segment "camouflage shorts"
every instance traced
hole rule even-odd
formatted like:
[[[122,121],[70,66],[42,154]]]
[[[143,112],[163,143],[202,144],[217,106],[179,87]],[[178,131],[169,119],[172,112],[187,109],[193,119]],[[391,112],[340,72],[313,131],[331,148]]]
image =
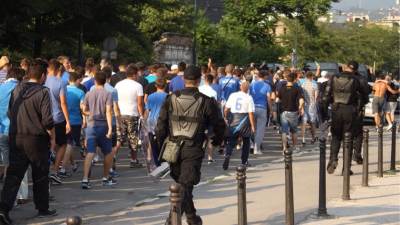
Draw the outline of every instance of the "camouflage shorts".
[[[138,128],[139,122],[138,124],[139,117],[129,116],[121,116],[120,128],[118,129],[117,130],[117,140],[122,144],[124,144],[127,140],[130,149],[136,151],[138,150],[139,135]]]

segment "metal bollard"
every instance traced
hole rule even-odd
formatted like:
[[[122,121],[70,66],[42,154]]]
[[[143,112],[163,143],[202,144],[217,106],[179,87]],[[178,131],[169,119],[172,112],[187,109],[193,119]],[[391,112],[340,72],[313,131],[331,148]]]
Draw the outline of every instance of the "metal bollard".
[[[285,171],[285,187],[286,207],[286,225],[294,225],[294,208],[293,189],[293,185],[292,164],[292,151],[287,149],[284,150]]]
[[[343,188],[342,199],[345,200],[350,200],[350,195],[349,191],[350,187],[350,162],[351,164],[350,151],[352,150],[352,146],[351,141],[352,135],[350,132],[346,132],[344,138],[344,144],[343,149],[344,153],[343,162]]]
[[[180,225],[182,224],[182,220],[181,215],[182,215],[181,210],[181,198],[180,193],[181,189],[179,184],[173,183],[175,184],[171,184],[169,188],[170,192],[170,201],[171,205],[170,214],[170,220],[172,225]]]
[[[81,217],[77,216],[72,216],[74,217],[68,217],[66,220],[66,224],[69,225],[80,225],[82,224],[82,220]]]
[[[393,172],[397,171],[396,170],[395,164],[396,158],[396,137],[397,125],[396,121],[393,122],[392,133],[392,140],[391,153],[390,170]]]
[[[364,129],[363,132],[363,161],[362,180],[362,186],[366,187],[368,186],[369,166],[369,131],[368,129]]]
[[[377,163],[378,169],[377,176],[379,177],[383,177],[383,127],[381,124],[378,129],[378,165]]]
[[[319,205],[317,215],[319,217],[328,217],[326,205],[326,169],[325,171],[326,163],[326,139],[321,137],[320,142],[320,158],[319,179]]]
[[[241,165],[237,167],[237,175],[236,180],[237,178],[238,194],[238,225],[247,225],[247,213],[246,186],[246,167],[242,165]]]

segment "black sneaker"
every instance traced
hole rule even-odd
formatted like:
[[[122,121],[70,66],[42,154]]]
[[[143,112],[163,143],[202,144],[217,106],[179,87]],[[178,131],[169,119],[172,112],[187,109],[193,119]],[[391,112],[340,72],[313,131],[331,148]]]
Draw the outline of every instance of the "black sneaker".
[[[350,177],[351,176],[355,173],[351,170],[349,172]],[[344,176],[344,170],[342,170],[342,176]]]
[[[333,174],[338,164],[338,162],[336,161],[331,161],[331,160],[328,162],[327,171],[329,174]]]
[[[49,175],[50,182],[53,184],[55,183],[56,184],[62,184],[62,181],[60,177],[55,174],[53,174],[53,173]]]
[[[223,167],[222,165],[223,170],[227,170],[229,166],[230,157],[228,156],[226,156],[224,162],[223,163]]]
[[[57,174],[58,177],[61,178],[66,178],[71,177],[71,174],[70,174],[65,171],[59,171]]]
[[[81,184],[81,188],[84,189],[91,189],[91,186],[90,182],[86,181],[82,181]]]
[[[9,216],[8,213],[2,212],[0,212],[0,220],[1,224],[8,225],[12,224],[12,221]]]
[[[353,156],[353,161],[354,161],[358,164],[360,165],[363,164],[363,158],[360,156]]]
[[[115,180],[111,177],[110,176],[107,180],[103,180],[102,182],[104,187],[105,186],[112,186],[116,184],[117,184],[116,180]]]
[[[37,217],[40,218],[52,217],[57,215],[57,211],[54,209],[55,210],[50,210],[40,211],[38,212]]]
[[[130,168],[143,168],[143,165],[141,163],[140,164],[138,160],[134,160],[136,161],[131,161],[130,164]]]
[[[193,216],[187,216],[187,224],[190,225],[201,225],[203,224],[202,221],[201,217],[197,215]]]

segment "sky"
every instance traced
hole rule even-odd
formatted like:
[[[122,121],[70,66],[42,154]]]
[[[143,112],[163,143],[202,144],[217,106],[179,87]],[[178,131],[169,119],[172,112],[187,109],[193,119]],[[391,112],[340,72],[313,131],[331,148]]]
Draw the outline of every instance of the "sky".
[[[360,1],[361,1],[363,10],[364,9],[372,9],[388,8],[396,4],[396,0],[342,0],[338,3],[336,3],[332,4],[333,8],[336,9],[345,10],[349,9],[353,7],[358,7]]]

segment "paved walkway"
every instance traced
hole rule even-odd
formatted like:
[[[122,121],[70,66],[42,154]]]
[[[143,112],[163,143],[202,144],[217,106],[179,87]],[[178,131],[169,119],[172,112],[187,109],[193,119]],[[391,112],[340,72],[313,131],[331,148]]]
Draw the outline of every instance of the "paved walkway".
[[[370,183],[370,187],[355,186],[351,192],[351,200],[347,201],[344,201],[340,199],[334,199],[327,203],[328,213],[332,215],[332,219],[322,220],[314,220],[310,219],[300,224],[309,225],[342,225],[347,224],[370,225],[380,225],[378,224],[396,225],[400,224],[400,174],[395,175],[387,175],[383,178],[374,178]]]
[[[32,203],[16,208],[10,213],[16,224],[61,225],[69,215],[80,215],[86,224],[141,225],[163,225],[169,209],[167,188],[172,181],[168,178],[160,180],[149,178],[144,169],[129,169],[126,151],[119,156],[121,160],[119,166],[120,177],[117,185],[112,188],[101,186],[101,166],[96,166],[92,175],[98,180],[93,180],[95,185],[92,190],[80,190],[80,180],[82,175],[80,171],[71,178],[66,179],[62,186],[52,186],[52,193],[57,199],[50,205],[58,210],[59,215],[53,218],[41,219],[34,218],[35,211]],[[248,170],[247,189],[248,225],[260,224],[279,225],[284,224],[284,211],[285,207],[284,194],[284,173],[281,150],[279,150],[279,137],[273,129],[268,129],[265,138],[266,147],[262,156],[251,156],[250,161],[253,167]],[[240,152],[235,152],[229,171],[221,170],[223,156],[216,156],[217,163],[209,165],[205,162],[202,169],[202,182],[195,190],[195,204],[206,225],[228,225],[237,224],[237,202],[236,191],[235,166],[239,164]],[[311,214],[315,212],[318,201],[318,164],[319,157],[318,144],[305,146],[303,154],[294,156],[293,169],[295,204],[295,222],[300,223],[306,221]],[[335,211],[339,206],[333,205],[341,195],[342,185],[341,164],[334,175],[327,175],[327,186],[328,212],[334,215],[342,215]],[[370,173],[372,179],[376,171],[376,133],[371,132],[370,143]],[[352,164],[355,175],[351,177],[352,193],[352,198],[358,198],[353,192],[361,182],[361,166]],[[388,169],[390,134],[385,133],[384,140],[385,144],[384,155],[385,162],[384,169]],[[357,216],[382,215],[382,207],[369,207],[375,214],[362,210],[360,205]],[[371,198],[388,194],[365,193],[364,198]],[[399,212],[398,208],[391,207],[392,221]],[[371,185],[377,184],[382,185],[386,178],[371,181]],[[393,189],[400,187],[399,182],[393,182]],[[400,202],[391,202],[391,206],[398,206]],[[355,221],[336,224],[357,224]],[[375,187],[370,187],[368,191],[375,190]],[[352,200],[347,204],[358,202]],[[355,191],[355,194],[364,192]],[[394,199],[399,197],[398,192]],[[400,140],[397,149],[400,147]],[[323,224],[318,222],[313,224]]]

